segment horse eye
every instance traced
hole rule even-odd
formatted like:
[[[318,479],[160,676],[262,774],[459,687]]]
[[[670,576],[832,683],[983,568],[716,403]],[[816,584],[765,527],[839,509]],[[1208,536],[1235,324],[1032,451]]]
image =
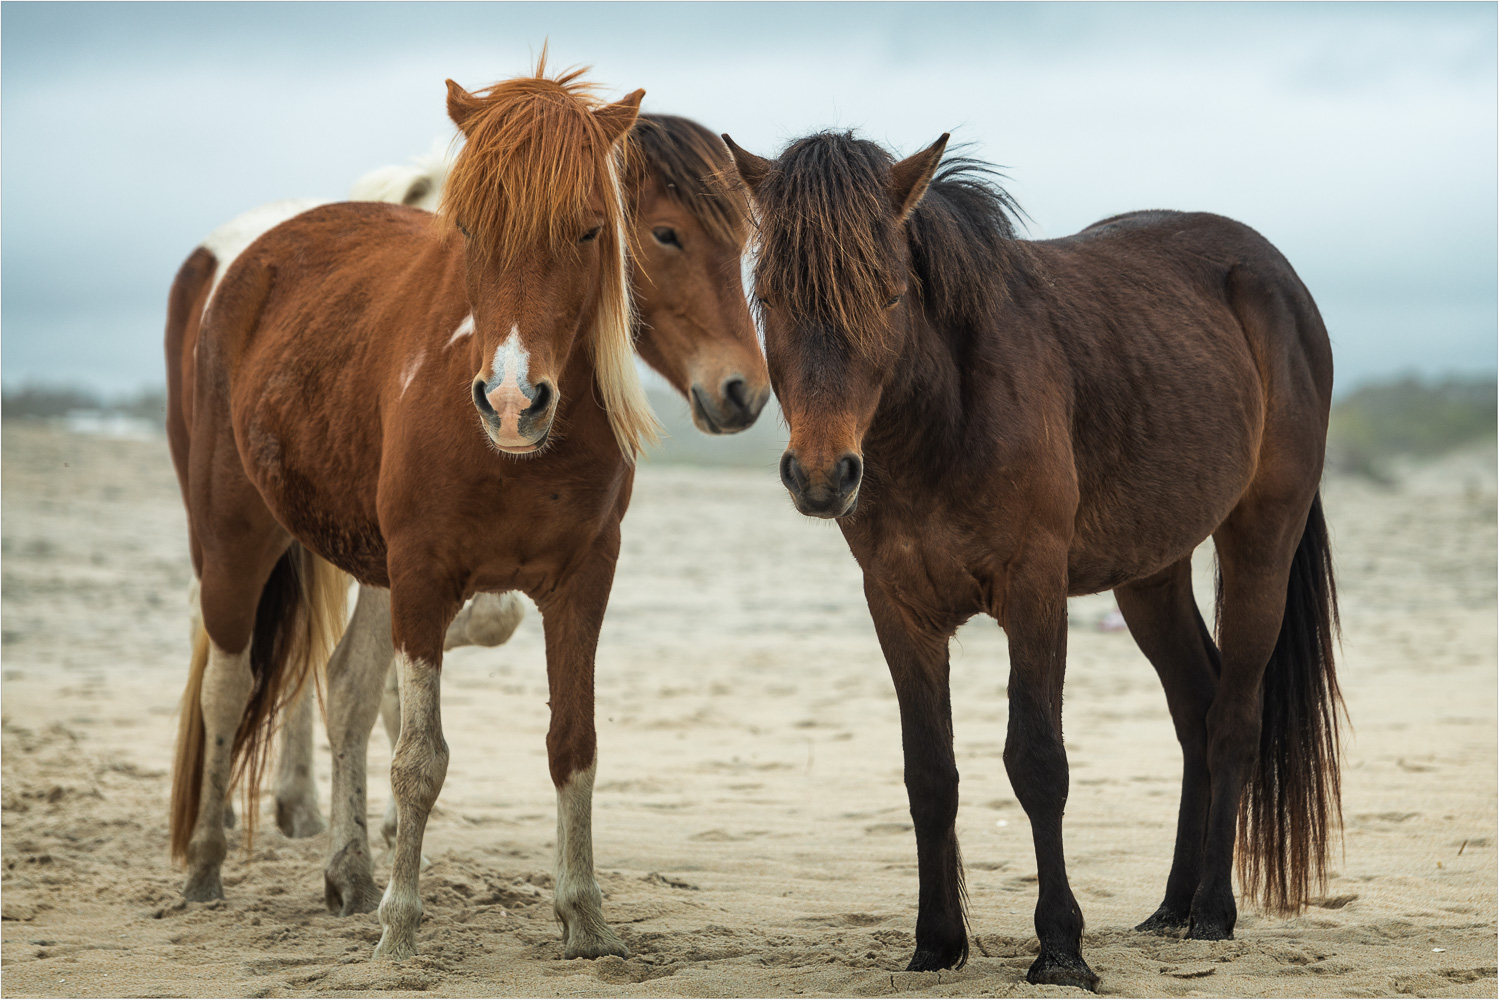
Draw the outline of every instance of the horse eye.
[[[675,230],[669,227],[656,227],[653,231],[653,236],[657,242],[664,246],[672,246],[680,249],[680,243],[677,237]]]
[[[892,308],[901,301],[904,293],[899,293],[890,298],[885,304],[886,309]]]
[[[461,222],[456,222],[455,224],[462,235],[467,239],[471,239],[471,234]]]
[[[596,226],[587,232],[580,238],[579,242],[584,243],[592,242],[598,237],[602,230],[602,226]]]
[[[756,295],[756,300],[759,305],[766,308],[773,308],[773,302],[768,298]]]

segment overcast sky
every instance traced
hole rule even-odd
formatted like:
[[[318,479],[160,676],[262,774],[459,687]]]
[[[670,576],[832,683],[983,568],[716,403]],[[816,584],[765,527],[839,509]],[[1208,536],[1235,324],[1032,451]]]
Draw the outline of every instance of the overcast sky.
[[[403,161],[453,134],[443,109],[446,76],[472,88],[525,71],[547,38],[555,65],[585,63],[616,95],[644,86],[646,109],[690,115],[764,156],[811,129],[849,126],[909,154],[948,130],[983,158],[1005,165],[1034,237],[1060,236],[1119,211],[1157,207],[1218,211],[1253,225],[1281,248],[1314,293],[1334,338],[1339,390],[1392,373],[1496,371],[1496,5],[688,4],[5,4],[0,7],[0,264],[0,373],[7,388],[36,380],[123,392],[162,382],[161,339],[167,289],[180,262],[214,226],[255,205],[284,197],[343,197],[354,178],[376,166]]]

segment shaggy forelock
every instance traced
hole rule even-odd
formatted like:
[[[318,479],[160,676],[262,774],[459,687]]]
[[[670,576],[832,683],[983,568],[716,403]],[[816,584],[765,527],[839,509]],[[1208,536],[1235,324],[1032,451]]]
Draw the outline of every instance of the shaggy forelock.
[[[905,277],[891,272],[899,259],[900,230],[888,195],[893,158],[875,142],[855,138],[851,132],[825,131],[797,140],[784,151],[754,193],[759,215],[755,277],[756,295],[823,333],[846,338],[851,346],[865,350],[877,349],[886,326],[885,305],[894,290],[890,283]]]

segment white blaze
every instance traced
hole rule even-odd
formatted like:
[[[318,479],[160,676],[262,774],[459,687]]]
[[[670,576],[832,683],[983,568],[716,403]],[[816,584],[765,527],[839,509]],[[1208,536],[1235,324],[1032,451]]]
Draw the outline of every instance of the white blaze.
[[[496,350],[491,367],[490,391],[505,386],[511,386],[524,392],[529,383],[527,379],[528,373],[529,352],[521,345],[519,334],[518,325],[513,325],[509,336]]]

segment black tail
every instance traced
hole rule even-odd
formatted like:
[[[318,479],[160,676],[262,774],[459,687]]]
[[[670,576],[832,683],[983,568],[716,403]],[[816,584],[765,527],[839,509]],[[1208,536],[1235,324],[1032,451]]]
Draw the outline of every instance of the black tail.
[[[1264,677],[1261,736],[1257,762],[1240,800],[1238,870],[1245,895],[1258,898],[1267,911],[1285,914],[1300,911],[1313,888],[1325,885],[1332,835],[1342,827],[1338,712],[1344,710],[1334,668],[1334,640],[1341,634],[1328,536],[1319,493],[1315,496],[1292,564],[1282,627]]]

